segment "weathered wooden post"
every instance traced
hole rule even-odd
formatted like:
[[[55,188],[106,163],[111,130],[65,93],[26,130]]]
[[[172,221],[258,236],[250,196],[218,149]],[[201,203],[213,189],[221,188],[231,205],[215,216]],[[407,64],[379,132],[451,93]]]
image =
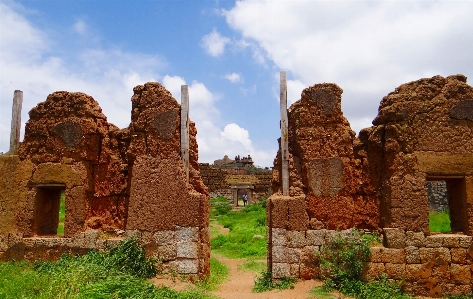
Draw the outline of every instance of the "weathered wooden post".
[[[20,135],[21,123],[21,114],[23,98],[23,92],[19,90],[15,90],[14,93],[12,109],[11,129],[10,142],[10,146],[8,154],[13,155],[16,153],[19,146]]]
[[[288,166],[289,162],[288,141],[288,127],[287,104],[287,92],[286,71],[280,71],[280,102],[281,120],[280,124],[281,128],[281,139],[280,143],[281,149],[281,160],[282,168],[281,172],[282,188],[282,192],[284,196],[289,196],[289,175]]]
[[[186,174],[187,182],[189,182],[189,116],[188,118],[189,112],[189,102],[188,85],[181,85],[181,158],[183,161]]]

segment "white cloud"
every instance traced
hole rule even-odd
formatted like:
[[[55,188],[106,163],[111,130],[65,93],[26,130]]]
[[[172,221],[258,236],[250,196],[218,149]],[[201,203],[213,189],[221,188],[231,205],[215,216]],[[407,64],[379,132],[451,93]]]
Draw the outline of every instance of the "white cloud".
[[[220,113],[215,106],[215,102],[221,97],[210,92],[203,83],[194,81],[188,86],[189,92],[189,115],[192,121],[196,122],[196,127],[198,131],[197,138],[199,149],[199,161],[209,163],[226,155],[233,157],[237,155],[245,156],[250,154],[258,165],[271,166],[275,155],[277,151],[269,150],[254,149],[248,130],[234,123],[226,124],[220,117]],[[186,81],[182,77],[165,75],[162,80],[163,84],[180,103],[181,85],[187,85]]]
[[[86,33],[87,27],[87,26],[83,20],[78,20],[74,25],[73,27],[76,32],[81,35],[84,35]]]
[[[226,125],[221,135],[226,138],[233,141],[237,141],[241,143],[242,143],[246,150],[251,151],[253,150],[251,143],[251,141],[249,138],[249,134],[247,130],[241,127],[234,123],[231,123]]]
[[[225,76],[225,80],[226,79],[233,83],[238,83],[243,82],[243,81],[240,74],[234,73],[234,72],[230,74],[226,74]]]
[[[291,88],[288,80],[288,97],[291,89],[295,92],[301,90],[301,83],[307,87],[316,83],[329,82],[337,83],[344,91],[342,103],[345,114],[352,123],[366,123],[364,119],[374,119],[379,102],[383,96],[402,83],[439,74],[443,76],[460,73],[473,77],[473,22],[471,16],[473,12],[472,1],[333,1],[275,1],[263,0],[257,1],[244,0],[237,1],[233,9],[223,12],[230,27],[241,33],[243,40],[248,40],[255,44],[258,50],[254,50],[255,56],[273,61],[276,68],[289,70],[295,79]]]
[[[75,56],[56,56],[49,54],[54,44],[48,35],[34,26],[21,14],[23,8],[17,4],[9,6],[4,3],[0,3],[0,27],[10,29],[2,31],[0,53],[0,151],[7,152],[9,145],[9,133],[13,92],[17,89],[24,91],[24,97],[21,122],[25,123],[28,119],[28,112],[35,106],[46,99],[47,95],[57,90],[80,91],[88,94],[98,101],[109,121],[120,127],[127,127],[130,121],[131,99],[134,86],[159,79],[157,72],[166,64],[161,57],[137,53],[129,53],[117,49],[89,48],[85,47],[76,49],[79,54]]]
[[[230,42],[232,41],[228,38],[223,36],[214,28],[212,32],[208,34],[203,36],[201,42],[201,46],[212,56],[217,57],[223,54],[225,49],[226,44],[232,43]]]

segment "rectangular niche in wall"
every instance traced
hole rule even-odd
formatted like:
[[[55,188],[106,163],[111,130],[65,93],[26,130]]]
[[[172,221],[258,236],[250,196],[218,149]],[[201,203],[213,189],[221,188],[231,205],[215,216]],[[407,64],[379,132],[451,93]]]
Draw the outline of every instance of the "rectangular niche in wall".
[[[64,193],[65,188],[65,184],[45,184],[36,186],[36,192],[34,214],[34,231],[37,236],[51,236],[58,235],[59,217],[60,213],[61,199]]]
[[[461,232],[466,233],[468,226],[466,203],[466,185],[465,178],[461,176],[432,176],[427,178],[426,188],[428,193],[430,212],[438,212],[436,213],[446,212],[450,219],[450,232]]]

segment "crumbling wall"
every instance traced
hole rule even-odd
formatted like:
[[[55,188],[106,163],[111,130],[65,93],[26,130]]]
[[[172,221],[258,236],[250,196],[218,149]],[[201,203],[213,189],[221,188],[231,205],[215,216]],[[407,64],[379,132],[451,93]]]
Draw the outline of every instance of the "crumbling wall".
[[[115,244],[125,236],[138,236],[148,255],[161,259],[164,270],[182,273],[204,275],[208,274],[210,253],[208,224],[209,210],[208,192],[200,177],[198,161],[197,132],[194,123],[190,122],[189,183],[180,156],[180,106],[167,90],[158,83],[149,83],[135,87],[132,99],[132,122],[128,128],[120,129],[108,123],[97,102],[91,97],[82,93],[56,92],[30,111],[30,118],[26,125],[24,141],[20,145],[18,156],[0,156],[0,259],[57,259],[63,252],[83,253],[92,248],[104,249]],[[64,238],[57,236],[59,200],[62,191],[65,195],[66,215],[65,219]]]
[[[294,276],[308,279],[320,276],[314,253],[340,233],[336,229],[358,228],[363,230],[384,232],[384,247],[372,248],[372,258],[366,263],[365,276],[374,278],[380,273],[385,273],[392,279],[405,280],[405,289],[414,294],[440,296],[450,293],[465,293],[473,289],[472,276],[473,246],[471,242],[473,227],[473,89],[462,74],[445,78],[438,76],[403,84],[383,99],[373,126],[362,130],[357,139],[340,111],[341,89],[334,84],[318,84],[304,90],[301,99],[288,109],[289,133],[289,196],[281,196],[281,153],[277,155],[273,172],[273,193],[268,202],[268,266],[275,278]],[[453,235],[430,235],[428,216],[429,211],[426,181],[445,180],[452,226]]]
[[[381,221],[384,227],[394,227],[406,230],[419,231],[429,235],[427,191],[425,185],[427,180],[441,178],[446,179],[449,196],[458,200],[448,200],[454,230],[472,235],[473,229],[473,88],[466,83],[466,77],[462,75],[455,75],[446,78],[439,76],[411,82],[398,87],[381,101],[378,115],[373,122],[373,127],[362,130],[360,134],[363,150],[367,152],[372,171],[380,178],[373,186],[380,189],[382,197]]]
[[[253,188],[251,191],[251,197],[254,201],[272,194],[271,186],[272,172],[268,169],[239,169],[221,168],[217,166],[213,166],[206,163],[201,163],[200,166],[202,179],[204,183],[208,188],[210,197],[214,198],[222,196],[230,200],[233,200],[234,193],[231,187],[232,184],[245,183],[250,184]]]

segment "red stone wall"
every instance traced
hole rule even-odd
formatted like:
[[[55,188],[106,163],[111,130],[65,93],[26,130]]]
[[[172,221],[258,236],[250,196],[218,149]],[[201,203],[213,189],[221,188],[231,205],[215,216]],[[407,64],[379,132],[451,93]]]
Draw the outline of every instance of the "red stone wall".
[[[473,87],[467,84],[464,75],[455,75],[446,78],[438,76],[401,85],[383,99],[372,127],[363,129],[356,139],[340,109],[342,90],[334,84],[317,84],[304,90],[301,99],[288,109],[289,131],[289,196],[281,196],[281,163],[280,152],[276,158],[272,184],[274,193],[268,200],[268,253],[269,267],[275,278],[290,276],[313,278],[319,275],[313,253],[319,250],[340,229],[354,228],[384,231],[384,246],[371,250],[375,253],[366,266],[367,276],[376,277],[381,271],[393,279],[405,279],[405,290],[418,295],[440,296],[452,293],[465,293],[473,289],[473,279],[471,235],[473,231]],[[452,234],[442,236],[431,234],[429,227],[429,210],[426,184],[427,180],[446,180]]]
[[[104,249],[125,236],[138,236],[150,255],[162,260],[164,270],[187,274],[205,275],[209,273],[209,205],[208,192],[200,177],[195,124],[190,122],[190,159],[189,182],[187,182],[183,163],[180,157],[180,106],[168,91],[158,83],[149,83],[133,88],[131,124],[128,128],[120,129],[108,123],[97,102],[91,97],[82,93],[56,92],[30,111],[30,118],[26,125],[24,141],[20,145],[18,156],[0,156],[0,260],[11,259],[58,258],[62,252],[82,253],[92,248]],[[54,235],[57,226],[58,200],[61,192],[65,192],[66,204],[65,233],[63,238]]]

